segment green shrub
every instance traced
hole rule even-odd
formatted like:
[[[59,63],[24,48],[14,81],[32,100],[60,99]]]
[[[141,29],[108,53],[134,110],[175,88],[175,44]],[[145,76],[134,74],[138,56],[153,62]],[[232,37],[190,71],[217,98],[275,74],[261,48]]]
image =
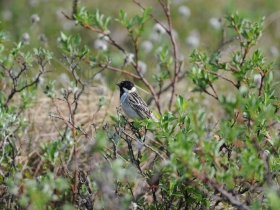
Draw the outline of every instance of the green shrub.
[[[229,33],[233,35],[227,40],[223,39],[217,50],[209,53],[201,48],[194,49],[189,58],[189,63],[180,57],[179,42],[176,38],[172,25],[172,15],[169,1],[159,1],[167,20],[167,24],[160,22],[154,14],[152,8],[144,8],[139,1],[134,1],[141,9],[141,13],[130,18],[122,9],[116,17],[103,15],[98,9],[93,14],[85,7],[78,7],[77,0],[73,0],[73,14],[64,16],[90,32],[99,34],[96,52],[83,44],[82,35],[71,35],[61,32],[59,47],[62,54],[61,64],[72,77],[66,85],[58,85],[50,80],[43,90],[55,111],[47,110],[56,132],[56,137],[50,135],[48,140],[37,145],[33,144],[35,125],[24,116],[27,111],[35,108],[37,101],[36,96],[45,97],[37,90],[43,75],[51,71],[53,59],[58,60],[46,47],[35,48],[32,52],[20,41],[11,50],[6,44],[6,34],[3,30],[0,34],[0,64],[1,68],[0,115],[0,139],[1,193],[0,204],[3,209],[182,209],[279,209],[279,131],[278,116],[279,102],[275,91],[278,85],[277,79],[274,74],[274,63],[266,61],[260,49],[256,46],[262,34],[264,19],[254,22],[244,19],[237,13],[225,17]],[[85,125],[77,116],[82,112],[84,96],[90,94],[89,90],[98,75],[106,75],[106,71],[111,71],[112,75],[107,75],[107,86],[112,87],[110,76],[119,79],[123,75],[138,84],[143,84],[151,93],[148,104],[154,101],[159,122],[148,119],[131,121],[122,114],[120,107],[111,107],[115,92],[108,98],[101,94],[93,99],[97,110]],[[155,27],[159,39],[162,34],[166,34],[158,50],[152,49],[157,54],[155,58],[159,71],[152,71],[147,77],[143,75],[139,60],[143,53],[140,49],[140,41],[147,37],[151,21],[158,23]],[[117,42],[110,31],[110,26],[114,23],[120,23],[130,39],[130,46],[129,50]],[[224,48],[228,48],[228,42],[238,45],[227,58],[223,57]],[[98,125],[94,118],[106,107],[105,115],[110,115],[110,119],[105,118]],[[193,89],[188,99],[180,88],[186,84]],[[205,97],[208,101],[208,106],[204,106],[200,96]],[[216,112],[212,116],[209,112],[209,107]],[[116,48],[108,50],[108,45]]]

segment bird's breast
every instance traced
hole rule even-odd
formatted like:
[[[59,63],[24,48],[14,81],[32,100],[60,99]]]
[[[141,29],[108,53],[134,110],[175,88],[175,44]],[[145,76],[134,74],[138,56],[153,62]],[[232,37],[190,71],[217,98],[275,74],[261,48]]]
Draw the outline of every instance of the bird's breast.
[[[142,119],[138,114],[131,106],[128,102],[128,98],[126,93],[125,93],[121,96],[120,100],[122,108],[125,114],[130,118],[135,119],[135,118],[138,119]]]

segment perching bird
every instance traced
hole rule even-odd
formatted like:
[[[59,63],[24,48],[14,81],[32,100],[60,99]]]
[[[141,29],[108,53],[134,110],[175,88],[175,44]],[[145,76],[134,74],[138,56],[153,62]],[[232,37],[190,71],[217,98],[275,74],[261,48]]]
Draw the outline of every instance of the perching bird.
[[[120,102],[123,110],[126,115],[130,118],[135,119],[139,119],[150,118],[154,120],[155,122],[159,122],[155,115],[151,112],[147,105],[139,95],[137,94],[135,84],[130,81],[123,81],[117,84],[119,86],[120,90]]]

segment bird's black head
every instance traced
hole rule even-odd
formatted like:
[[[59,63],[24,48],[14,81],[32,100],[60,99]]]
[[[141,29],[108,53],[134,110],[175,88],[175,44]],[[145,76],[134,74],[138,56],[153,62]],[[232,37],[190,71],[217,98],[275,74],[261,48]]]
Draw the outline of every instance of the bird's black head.
[[[130,91],[134,92],[136,89],[134,85],[135,84],[130,81],[126,81],[128,80],[124,81],[123,81],[117,84],[120,88],[120,93],[121,95],[126,92],[130,92]]]

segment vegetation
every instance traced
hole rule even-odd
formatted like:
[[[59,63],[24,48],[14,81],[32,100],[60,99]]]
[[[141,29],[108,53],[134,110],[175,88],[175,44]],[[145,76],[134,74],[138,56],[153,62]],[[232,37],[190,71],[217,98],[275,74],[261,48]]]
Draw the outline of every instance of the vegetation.
[[[262,37],[266,18],[255,18],[254,22],[236,12],[226,15],[222,20],[212,19],[210,24],[214,32],[207,35],[219,44],[210,43],[208,51],[200,42],[200,37],[197,31],[190,32],[183,45],[175,29],[177,15],[188,19],[190,12],[189,8],[182,5],[174,16],[174,2],[161,0],[148,6],[137,0],[132,1],[138,8],[138,14],[131,15],[124,9],[106,16],[101,10],[90,11],[88,7],[73,0],[72,12],[62,12],[64,19],[80,27],[81,33],[61,32],[55,51],[44,34],[37,37],[42,44],[31,42],[29,33],[23,34],[21,41],[11,45],[13,34],[0,30],[0,203],[1,209],[278,209],[280,204],[279,191],[279,110],[277,63],[266,59],[259,44]],[[160,120],[156,122],[150,119],[132,120],[123,115],[119,103],[119,94],[112,83],[125,79],[131,80],[152,94],[146,100]],[[31,30],[41,21],[39,15],[31,15]],[[95,36],[94,49],[86,44],[84,36]],[[115,30],[122,30],[119,36]],[[126,41],[119,41],[123,35]]]

